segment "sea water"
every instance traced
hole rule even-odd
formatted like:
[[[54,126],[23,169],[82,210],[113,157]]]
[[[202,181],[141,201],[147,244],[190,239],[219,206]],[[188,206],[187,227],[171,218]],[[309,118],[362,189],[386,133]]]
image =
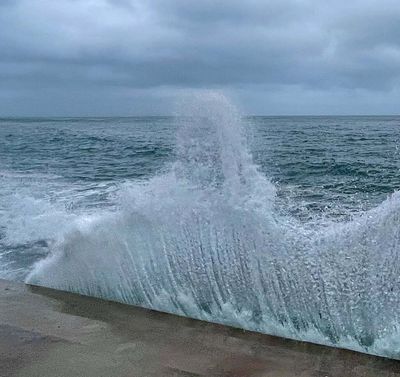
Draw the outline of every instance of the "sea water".
[[[16,118],[0,120],[0,277],[86,294],[186,316],[281,336],[356,350],[400,359],[400,193],[399,153],[400,117],[243,117],[223,94],[210,92],[181,101],[174,117],[98,118]]]

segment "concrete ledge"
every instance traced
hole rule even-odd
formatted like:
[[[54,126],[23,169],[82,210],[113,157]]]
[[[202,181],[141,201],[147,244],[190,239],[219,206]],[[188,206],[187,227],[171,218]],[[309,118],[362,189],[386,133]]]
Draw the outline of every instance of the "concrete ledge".
[[[58,291],[0,280],[0,376],[59,377],[91,376],[102,377],[192,377],[197,376],[256,377],[389,377],[400,376],[400,362],[372,356],[254,333],[115,303]]]

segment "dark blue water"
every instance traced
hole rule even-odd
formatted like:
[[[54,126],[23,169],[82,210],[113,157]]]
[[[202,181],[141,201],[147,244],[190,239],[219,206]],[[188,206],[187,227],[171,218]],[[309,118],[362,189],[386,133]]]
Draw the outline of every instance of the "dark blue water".
[[[69,208],[109,205],[108,195],[126,180],[145,180],[166,169],[173,159],[176,134],[179,121],[172,117],[139,117],[135,118],[114,118],[0,119],[0,145],[1,209],[6,208],[9,194],[25,193],[32,189],[33,198],[61,199]],[[304,217],[325,214],[332,216],[347,216],[353,212],[370,208],[379,203],[400,187],[400,156],[399,151],[400,129],[400,117],[249,117],[244,119],[250,150],[261,171],[277,185],[281,199],[287,201],[293,215]],[[70,196],[64,191],[71,191]]]
[[[207,138],[194,132],[200,121],[189,118],[159,117],[132,118],[112,118],[0,119],[0,277],[21,280],[33,273],[29,279],[42,284],[261,331],[397,357],[398,350],[388,340],[398,327],[396,317],[399,281],[394,277],[398,268],[397,217],[392,215],[394,204],[380,204],[400,188],[399,157],[400,117],[244,117],[240,122],[245,141],[236,142],[237,126],[224,125],[222,139],[218,131],[206,129]],[[383,258],[393,269],[373,272],[376,250],[390,250],[390,256]],[[325,304],[293,301],[297,293],[306,297],[316,293]],[[252,252],[275,256],[274,278],[269,270],[272,262],[250,257]],[[81,281],[79,265],[94,267],[91,280]],[[380,289],[369,293],[362,288],[380,273],[383,278],[372,283]],[[366,317],[368,312],[382,314],[383,327]],[[367,303],[386,291],[390,297],[374,306]],[[362,246],[363,234],[378,232]],[[338,234],[344,234],[345,241],[332,246]],[[283,277],[286,262],[290,267],[290,279]],[[165,259],[160,268],[157,264],[159,249]],[[342,316],[353,309],[355,322]],[[193,124],[184,133],[179,136],[182,124]],[[307,280],[302,273],[311,274],[309,281],[298,284],[298,280]],[[109,264],[118,264],[118,269],[105,270]],[[208,178],[202,185],[198,185],[199,176]],[[392,308],[383,314],[379,309],[385,306]],[[218,116],[211,126],[219,129]],[[314,259],[320,267],[310,267]],[[308,256],[311,249],[319,256]],[[44,260],[45,264],[38,267],[34,264]],[[107,286],[99,284],[98,279],[107,282]],[[324,233],[333,236],[326,241]],[[190,293],[181,288],[190,286]],[[214,178],[222,183],[215,186]],[[256,279],[259,285],[253,292]],[[215,173],[218,163],[222,168]]]

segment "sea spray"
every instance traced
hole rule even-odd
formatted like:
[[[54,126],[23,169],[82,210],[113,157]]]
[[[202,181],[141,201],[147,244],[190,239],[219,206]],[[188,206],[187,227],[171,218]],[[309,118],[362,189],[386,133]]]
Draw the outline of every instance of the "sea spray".
[[[247,150],[239,113],[222,94],[210,92],[185,101],[179,120],[181,124],[177,138],[176,159],[168,172],[141,183],[129,182],[119,192],[119,211],[95,217],[86,216],[75,222],[71,230],[61,236],[53,247],[51,255],[37,264],[27,280],[31,283],[82,293],[210,321],[218,322],[272,334],[400,358],[400,349],[394,341],[400,321],[399,226],[400,200],[397,194],[378,207],[348,222],[303,225],[276,206],[274,185],[258,171]]]

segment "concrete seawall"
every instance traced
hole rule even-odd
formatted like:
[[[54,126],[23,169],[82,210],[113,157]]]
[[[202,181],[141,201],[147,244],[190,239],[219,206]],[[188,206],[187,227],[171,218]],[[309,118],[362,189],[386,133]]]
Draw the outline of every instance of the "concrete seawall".
[[[22,284],[0,280],[0,377],[61,377],[90,376],[103,377],[192,377],[196,376],[241,377],[388,377],[400,376],[400,362],[353,352],[288,340],[194,320],[120,304],[48,289],[28,286]]]

